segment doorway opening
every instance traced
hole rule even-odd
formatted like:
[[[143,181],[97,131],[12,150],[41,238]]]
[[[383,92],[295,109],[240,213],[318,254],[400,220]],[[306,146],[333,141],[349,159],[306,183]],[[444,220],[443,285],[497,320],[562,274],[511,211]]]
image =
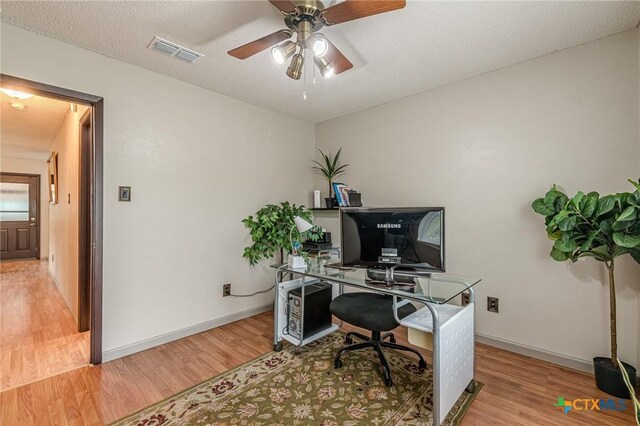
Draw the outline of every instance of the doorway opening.
[[[102,160],[103,99],[99,97],[0,74],[2,109],[2,124],[0,186],[0,258],[1,262],[0,327],[2,350],[0,390],[5,390],[89,364],[99,364],[102,360]],[[31,301],[35,304],[26,310],[32,313],[23,319],[6,307]],[[55,135],[47,140],[47,129]],[[6,118],[5,109],[15,116]],[[46,352],[56,346],[56,354]]]

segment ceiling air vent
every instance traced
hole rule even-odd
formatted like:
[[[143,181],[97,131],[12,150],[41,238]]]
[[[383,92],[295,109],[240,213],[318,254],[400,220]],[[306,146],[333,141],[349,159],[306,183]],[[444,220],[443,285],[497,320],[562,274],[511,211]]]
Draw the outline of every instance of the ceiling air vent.
[[[163,54],[168,55],[189,63],[193,63],[197,59],[204,56],[204,55],[181,46],[158,37],[155,37],[148,46],[149,49],[154,50]]]
[[[184,50],[180,50],[176,53],[175,57],[182,60],[187,62],[192,63],[201,56],[200,54],[190,51]]]

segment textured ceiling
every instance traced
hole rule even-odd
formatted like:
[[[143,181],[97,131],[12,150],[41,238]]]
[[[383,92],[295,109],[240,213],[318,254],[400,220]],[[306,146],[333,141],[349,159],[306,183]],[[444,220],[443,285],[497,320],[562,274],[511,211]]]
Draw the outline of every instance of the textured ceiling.
[[[640,2],[560,2],[548,1],[526,2],[442,2],[408,1],[405,9],[325,28],[321,31],[354,63],[354,69],[329,79],[320,78],[313,85],[310,68],[306,68],[307,80],[294,81],[285,76],[285,67],[273,63],[268,50],[244,61],[228,56],[227,51],[284,27],[280,13],[266,1],[183,1],[161,2],[134,1],[16,2],[3,0],[2,5],[2,20],[172,77],[311,122],[318,122],[367,108],[440,86],[633,28],[640,19]],[[161,55],[146,48],[154,36],[159,36],[207,55],[192,65]],[[309,94],[306,101],[301,97],[304,90]]]
[[[46,157],[52,144],[53,140],[61,126],[66,114],[69,110],[70,104],[63,101],[37,96],[23,100],[16,100],[0,92],[0,145],[2,156]],[[11,107],[10,102],[18,102],[23,104],[26,108],[20,111]]]

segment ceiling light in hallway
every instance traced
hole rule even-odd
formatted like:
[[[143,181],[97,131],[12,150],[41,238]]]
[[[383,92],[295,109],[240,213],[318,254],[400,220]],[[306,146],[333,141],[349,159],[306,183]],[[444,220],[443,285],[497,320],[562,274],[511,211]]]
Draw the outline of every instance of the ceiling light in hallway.
[[[31,98],[34,95],[28,93],[10,89],[2,88],[0,88],[0,91],[5,94],[16,99],[18,99],[22,100]]]

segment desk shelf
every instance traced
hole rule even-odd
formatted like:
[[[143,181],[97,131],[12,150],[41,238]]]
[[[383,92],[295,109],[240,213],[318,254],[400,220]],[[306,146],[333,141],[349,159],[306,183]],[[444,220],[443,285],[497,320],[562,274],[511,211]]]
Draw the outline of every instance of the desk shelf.
[[[303,278],[280,282],[277,287],[277,317],[278,319],[276,328],[277,340],[285,340],[297,346],[303,346],[318,339],[338,330],[339,326],[334,323],[329,327],[313,334],[309,336],[305,336],[302,342],[297,338],[286,333],[286,326],[288,322],[287,312],[287,308],[288,301],[287,296],[288,292],[294,289],[299,288],[303,285]],[[311,277],[304,277],[304,286],[320,282],[319,279]],[[338,294],[338,285],[333,283],[332,298]]]
[[[433,321],[431,313],[427,307],[424,307],[402,319],[401,325],[414,329],[429,333],[433,333]],[[460,306],[445,304],[440,305],[433,305],[438,313],[440,320],[440,325],[442,326],[465,308]]]
[[[299,339],[293,336],[286,334],[281,334],[282,339],[286,340],[294,345],[299,346],[303,346],[318,339],[330,334],[339,329],[339,326],[336,324],[332,324],[332,326],[318,332],[314,334],[303,339],[302,344],[301,344]]]

